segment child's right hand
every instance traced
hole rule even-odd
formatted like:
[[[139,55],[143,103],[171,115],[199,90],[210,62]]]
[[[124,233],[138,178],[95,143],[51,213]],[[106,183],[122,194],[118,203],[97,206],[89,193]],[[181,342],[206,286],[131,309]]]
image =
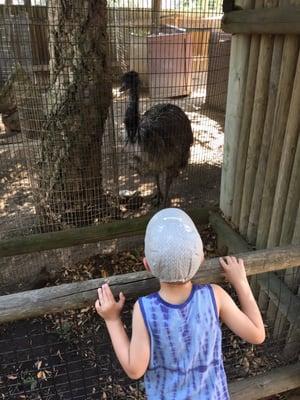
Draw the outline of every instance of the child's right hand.
[[[224,257],[219,259],[219,260],[221,267],[222,267],[225,279],[229,282],[235,287],[243,282],[247,282],[247,278],[243,260],[241,259],[236,259],[236,257],[231,256],[228,256]]]
[[[95,307],[97,312],[106,322],[118,320],[120,318],[120,314],[125,303],[125,297],[122,291],[119,295],[119,300],[120,301],[116,302],[114,297],[108,284],[104,284],[101,288],[98,289],[98,298],[95,303]]]

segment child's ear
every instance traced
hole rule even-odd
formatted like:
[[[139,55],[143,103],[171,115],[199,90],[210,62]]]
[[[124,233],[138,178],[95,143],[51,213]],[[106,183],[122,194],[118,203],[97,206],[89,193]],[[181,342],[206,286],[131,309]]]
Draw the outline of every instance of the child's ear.
[[[151,272],[151,270],[149,265],[145,257],[143,258],[143,262],[145,269],[149,272]]]

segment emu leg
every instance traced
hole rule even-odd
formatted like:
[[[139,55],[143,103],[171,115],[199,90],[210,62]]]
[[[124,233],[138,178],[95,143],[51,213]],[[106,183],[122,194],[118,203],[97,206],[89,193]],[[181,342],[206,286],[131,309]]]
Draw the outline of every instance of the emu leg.
[[[157,196],[159,200],[159,203],[160,201],[163,197],[162,192],[160,186],[159,174],[157,174],[155,175],[157,190]]]
[[[157,189],[155,194],[153,194],[152,198],[152,202],[155,206],[159,206],[163,197],[160,185],[159,174],[156,174],[155,177],[156,185]]]
[[[173,174],[166,172],[165,189],[165,191],[163,199],[163,207],[166,208],[169,204],[169,193],[170,187],[172,183],[173,179]]]

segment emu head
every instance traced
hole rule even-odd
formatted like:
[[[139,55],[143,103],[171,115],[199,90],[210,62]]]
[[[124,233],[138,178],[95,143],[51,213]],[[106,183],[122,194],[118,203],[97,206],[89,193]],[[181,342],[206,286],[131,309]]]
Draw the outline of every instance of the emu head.
[[[134,71],[129,71],[123,75],[121,79],[121,83],[120,92],[122,92],[126,91],[130,89],[135,90],[137,90],[140,84],[140,81],[138,73]]]

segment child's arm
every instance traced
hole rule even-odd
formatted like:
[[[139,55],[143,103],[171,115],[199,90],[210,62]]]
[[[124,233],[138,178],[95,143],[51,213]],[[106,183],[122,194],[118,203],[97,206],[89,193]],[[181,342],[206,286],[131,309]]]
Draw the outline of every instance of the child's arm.
[[[227,292],[217,285],[213,285],[213,287],[220,316],[222,320],[232,331],[243,339],[254,344],[259,344],[263,342],[265,338],[265,331],[263,321],[258,307],[255,300],[248,282],[244,266],[243,260],[228,256],[220,260],[221,267],[223,268],[225,278],[232,284],[236,291],[241,305],[241,311],[237,306]]]
[[[116,354],[124,370],[129,377],[133,379],[139,379],[146,372],[150,357],[150,340],[144,322],[138,302],[135,303],[133,312],[132,323],[132,336],[130,342],[120,318],[120,314],[125,302],[124,294],[120,293],[120,298],[117,303],[107,283],[97,290],[99,299],[96,301],[95,306],[98,313],[105,321]]]

